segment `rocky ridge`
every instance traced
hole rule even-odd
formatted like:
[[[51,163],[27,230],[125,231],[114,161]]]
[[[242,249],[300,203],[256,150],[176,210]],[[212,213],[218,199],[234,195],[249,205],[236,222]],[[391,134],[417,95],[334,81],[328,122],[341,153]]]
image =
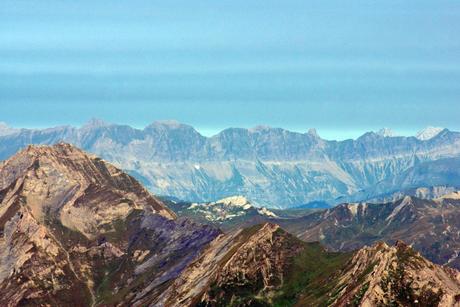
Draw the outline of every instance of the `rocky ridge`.
[[[460,288],[460,276],[458,271],[430,263],[419,254],[399,240],[393,247],[383,243],[378,243],[370,247],[365,247],[356,252],[352,258],[340,271],[340,275],[335,282],[334,290],[335,296],[330,296],[329,303],[333,306],[452,306],[458,306],[460,302],[459,292]]]
[[[453,269],[433,264],[399,240],[392,246],[379,242],[371,246],[366,246],[354,253],[343,254],[326,252],[318,243],[304,243],[284,231],[276,225],[268,223],[221,236],[214,241],[209,246],[160,297],[158,303],[168,306],[293,306],[411,306],[458,306],[460,302],[460,273]]]
[[[29,144],[53,144],[63,140],[100,156],[132,174],[154,193],[161,195],[171,195],[194,202],[208,202],[234,195],[244,195],[264,205],[279,208],[293,206],[319,200],[335,203],[353,200],[369,199],[375,196],[415,187],[458,184],[458,174],[453,176],[451,169],[444,167],[456,162],[445,159],[460,159],[460,133],[445,129],[428,138],[405,137],[391,136],[388,130],[381,133],[368,132],[355,140],[335,141],[324,140],[313,130],[306,133],[293,132],[278,128],[262,127],[251,129],[229,128],[210,138],[204,137],[191,127],[177,122],[155,122],[143,129],[137,129],[124,125],[116,125],[95,120],[79,128],[67,126],[40,130],[1,128],[6,132],[0,135],[0,159],[6,159]],[[436,172],[437,176],[428,176],[427,171]]]
[[[201,306],[229,306],[270,305],[283,300],[283,289],[288,286],[295,260],[304,252],[314,250],[315,255],[323,256],[327,253],[323,250],[317,250],[318,246],[310,247],[284,231],[278,225],[267,223],[265,224],[257,225],[222,236],[213,242],[193,264],[177,279],[172,287],[162,297],[164,303],[168,306],[188,306],[196,304]],[[299,292],[289,296],[289,305],[293,304]]]
[[[173,280],[204,246],[219,234],[218,230],[180,219],[160,201],[147,192],[135,179],[97,157],[91,156],[68,144],[59,144],[51,147],[31,146],[1,164],[0,172],[0,304],[5,306],[50,304],[62,306],[76,302],[83,307],[102,303],[129,302],[134,303],[159,291],[159,286]],[[139,293],[139,287],[144,289]]]
[[[460,218],[459,201],[455,193],[435,200],[420,199],[412,196],[408,196],[393,202],[383,203],[346,203],[327,210],[316,212],[300,218],[287,220],[275,220],[283,227],[303,240],[308,241],[319,241],[330,249],[338,251],[347,251],[354,250],[381,240],[387,242],[393,243],[399,240],[411,245],[425,257],[435,263],[460,268],[460,262],[459,254],[460,248],[460,226],[458,222]]]

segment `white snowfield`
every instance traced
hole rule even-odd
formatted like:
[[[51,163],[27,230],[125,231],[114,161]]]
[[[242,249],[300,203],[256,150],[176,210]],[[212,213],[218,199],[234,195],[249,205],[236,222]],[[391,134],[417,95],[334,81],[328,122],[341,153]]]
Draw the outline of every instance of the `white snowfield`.
[[[229,220],[246,215],[251,213],[257,212],[257,214],[273,218],[279,217],[276,214],[264,207],[256,207],[251,204],[246,197],[242,196],[232,196],[214,202],[204,203],[192,203],[186,210],[191,210],[201,214],[209,221],[220,221]]]
[[[416,138],[423,141],[429,140],[438,135],[440,132],[444,130],[444,128],[438,127],[434,127],[428,126],[430,127],[427,127],[417,133]]]

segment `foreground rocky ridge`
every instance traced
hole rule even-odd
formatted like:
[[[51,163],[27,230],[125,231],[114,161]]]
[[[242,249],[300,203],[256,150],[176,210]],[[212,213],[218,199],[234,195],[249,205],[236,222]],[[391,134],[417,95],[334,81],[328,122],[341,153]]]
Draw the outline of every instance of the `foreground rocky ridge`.
[[[423,199],[408,195],[398,198],[398,194],[389,196],[398,199],[383,203],[347,203],[325,210],[273,210],[274,215],[264,215],[255,210],[246,210],[242,207],[227,209],[227,206],[218,206],[218,202],[201,206],[188,203],[180,202],[170,205],[177,214],[186,216],[201,223],[207,223],[211,225],[218,225],[222,230],[227,231],[266,222],[277,223],[291,233],[308,242],[320,242],[329,249],[335,251],[350,251],[358,249],[366,245],[371,245],[378,241],[383,241],[391,243],[401,240],[409,244],[431,261],[438,264],[446,265],[460,269],[460,210],[460,192],[443,186],[430,189],[420,188],[409,192],[425,197],[441,196],[434,199]],[[212,220],[206,219],[221,214],[225,217],[228,212],[233,213],[231,218],[226,219]]]
[[[174,306],[327,306],[460,306],[460,273],[453,269],[436,265],[425,259],[410,247],[399,241],[392,247],[380,242],[369,247],[365,247],[354,253],[332,253],[325,250],[317,243],[304,243],[281,229],[278,225],[267,223],[230,234],[222,235],[207,248],[162,295],[159,300],[161,305]]]
[[[73,304],[88,306],[104,302],[113,304],[117,302],[134,303],[161,291],[158,287],[173,280],[207,243],[219,234],[218,230],[179,219],[161,202],[149,194],[136,180],[98,158],[89,156],[73,146],[60,144],[52,147],[29,147],[3,163],[0,168],[0,290],[0,304],[10,306],[29,304],[36,305],[49,304],[63,306]]]
[[[340,276],[336,275],[335,285],[328,302],[334,306],[456,306],[460,306],[460,273],[456,270],[439,266],[429,262],[411,248],[399,240],[393,247],[383,243],[378,243],[370,247],[365,247],[356,252],[350,261],[340,270]]]
[[[371,198],[398,190],[424,186],[449,185],[460,182],[460,174],[448,166],[460,165],[460,134],[446,129],[439,131],[432,137],[419,139],[415,137],[395,137],[390,134],[369,132],[355,140],[329,141],[322,139],[312,130],[307,133],[297,133],[278,128],[258,127],[252,129],[230,128],[210,138],[206,138],[189,126],[175,122],[156,122],[141,130],[123,125],[114,125],[95,120],[80,128],[62,127],[40,130],[3,128],[4,133],[0,135],[0,159],[5,159],[30,143],[41,144],[52,144],[62,141],[68,142],[104,158],[129,172],[144,183],[153,192],[160,195],[171,195],[195,202],[206,202],[234,195],[245,195],[267,206],[286,207],[298,205],[317,200],[324,200],[333,203]]]

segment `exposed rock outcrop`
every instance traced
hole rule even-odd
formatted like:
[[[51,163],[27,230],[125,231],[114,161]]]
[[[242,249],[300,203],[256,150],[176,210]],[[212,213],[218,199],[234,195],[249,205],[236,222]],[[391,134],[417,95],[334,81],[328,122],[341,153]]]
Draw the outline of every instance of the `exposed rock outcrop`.
[[[176,306],[186,306],[200,302],[216,306],[224,306],[228,304],[246,304],[255,303],[254,297],[258,297],[263,301],[269,302],[272,296],[280,290],[284,283],[289,268],[295,258],[305,248],[305,244],[279,228],[277,224],[265,223],[219,237],[204,251],[202,255],[186,269],[162,298],[167,305]]]
[[[340,251],[348,251],[355,250],[380,240],[391,243],[401,240],[412,246],[425,257],[435,263],[460,268],[460,200],[456,199],[456,193],[436,200],[426,200],[415,197],[407,196],[396,201],[381,204],[367,203],[346,203],[320,212],[316,212],[302,218],[287,220],[274,220],[280,225],[306,242],[319,241],[331,250]]]
[[[179,218],[159,200],[151,195],[133,178],[115,167],[68,144],[60,144],[53,146],[30,146],[0,165],[0,305],[47,304],[62,306],[72,304],[87,306],[104,302],[109,304],[145,302],[165,284],[172,281],[189,262],[193,260],[203,247],[218,235],[219,231],[208,226],[201,226]]]
[[[347,306],[351,305],[372,306],[460,306],[460,280],[458,271],[433,264],[425,259],[411,248],[399,240],[393,247],[383,243],[378,243],[370,247],[365,247],[357,252],[342,271],[337,281],[337,296],[332,304],[336,306]]]

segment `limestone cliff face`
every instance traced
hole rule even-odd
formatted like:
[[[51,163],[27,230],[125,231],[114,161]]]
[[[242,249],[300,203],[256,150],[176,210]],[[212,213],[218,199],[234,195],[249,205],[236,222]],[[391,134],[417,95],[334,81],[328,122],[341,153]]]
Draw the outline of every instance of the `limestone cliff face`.
[[[422,186],[457,185],[460,180],[460,174],[452,165],[460,166],[460,133],[444,129],[431,138],[394,137],[386,133],[380,134],[369,132],[355,140],[331,141],[321,139],[313,130],[306,133],[293,132],[278,128],[258,127],[253,129],[229,128],[210,138],[202,136],[192,127],[175,122],[156,122],[141,130],[124,125],[109,124],[95,120],[80,128],[70,127],[59,127],[41,130],[3,128],[0,132],[0,159],[6,159],[28,144],[52,144],[62,141],[70,143],[114,163],[138,178],[152,191],[160,195],[168,195],[195,202],[208,202],[234,195],[244,195],[264,205],[283,208],[320,200],[335,203],[373,198],[380,195]]]
[[[358,251],[341,272],[336,282],[335,295],[332,305],[337,306],[347,306],[351,305],[370,306],[460,306],[460,280],[458,271],[436,265],[425,259],[418,253],[408,246],[401,242],[397,242],[393,247],[383,243],[378,243],[371,247],[366,247]]]
[[[28,305],[43,305],[47,304],[56,305],[71,304],[76,301],[80,305],[90,305],[93,294],[86,281],[82,279],[80,274],[75,270],[67,252],[48,230],[37,222],[29,211],[19,211],[7,222],[3,226],[3,236],[0,240],[0,305],[5,306]]]
[[[241,305],[257,303],[254,297],[259,297],[263,300],[270,301],[270,297],[276,293],[283,285],[289,267],[300,252],[305,248],[305,244],[284,231],[278,225],[266,223],[218,237],[204,252],[201,256],[188,267],[161,298],[162,303],[171,306],[187,306],[199,303],[215,306],[225,306],[229,304]]]
[[[4,162],[0,170],[0,189],[3,193],[14,192],[4,196],[2,202],[11,204],[22,196],[27,203],[27,207],[38,221],[44,221],[45,215],[58,219],[66,226],[82,233],[89,238],[97,233],[112,220],[125,217],[135,209],[147,210],[173,220],[175,214],[153,197],[134,179],[113,166],[96,157],[90,156],[78,149],[68,144],[59,144],[53,147],[41,146],[30,146],[12,158]],[[8,210],[8,206],[4,206],[3,210]]]
[[[52,146],[30,146],[0,165],[0,305],[42,304],[62,305],[75,304],[85,306],[104,302],[117,303],[135,302],[149,296],[158,289],[158,285],[166,283],[176,277],[179,273],[219,231],[206,226],[199,226],[186,220],[179,219],[160,201],[151,195],[133,178],[115,167],[68,144],[59,144]]]

